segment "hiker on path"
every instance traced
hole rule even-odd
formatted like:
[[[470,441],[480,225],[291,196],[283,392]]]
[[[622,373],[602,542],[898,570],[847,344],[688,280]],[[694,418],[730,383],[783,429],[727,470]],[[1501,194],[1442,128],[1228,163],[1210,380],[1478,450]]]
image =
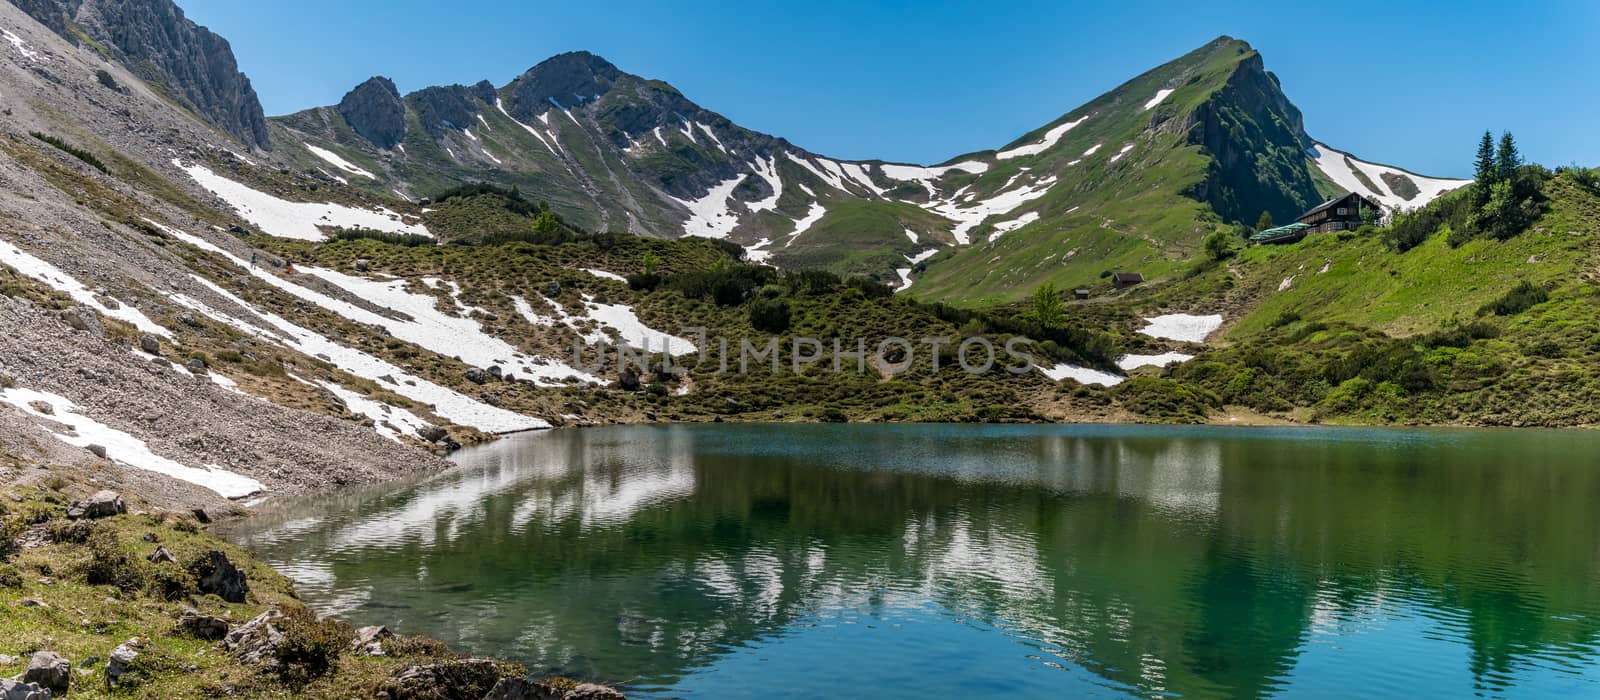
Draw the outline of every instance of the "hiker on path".
[[[253,251],[250,261],[250,266],[253,270],[257,265],[258,259],[258,254]]]

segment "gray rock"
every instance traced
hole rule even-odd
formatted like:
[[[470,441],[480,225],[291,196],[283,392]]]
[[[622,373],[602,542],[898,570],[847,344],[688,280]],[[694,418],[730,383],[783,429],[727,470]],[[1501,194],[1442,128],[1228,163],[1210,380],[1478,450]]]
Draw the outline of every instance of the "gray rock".
[[[62,312],[62,318],[72,329],[83,332],[87,332],[96,337],[104,337],[104,330],[99,315],[93,310],[84,306],[78,306]]]
[[[7,666],[17,661],[17,657],[5,654],[0,654],[0,666]]]
[[[497,365],[492,365],[486,370],[489,376],[496,379],[503,379],[503,371],[501,367]]]
[[[577,686],[565,694],[564,700],[625,700],[625,696],[620,692],[606,686],[590,683],[584,683]]]
[[[107,450],[104,446],[97,444],[91,444],[86,447],[86,449],[101,459],[106,459],[108,454]]]
[[[464,374],[465,378],[472,382],[480,385],[486,383],[487,379],[487,374],[481,369],[475,367],[467,369]]]
[[[20,682],[8,679],[0,679],[0,700],[51,700],[51,694],[49,690],[43,688],[37,684]]]
[[[155,551],[147,556],[148,561],[155,563],[175,563],[176,559],[170,551],[162,545],[158,545]]]
[[[366,272],[370,271],[370,260],[364,258],[355,260],[355,267],[358,272]]]
[[[159,355],[161,351],[159,339],[150,334],[145,334],[140,337],[139,342],[140,349],[147,353],[154,355]]]
[[[50,651],[34,652],[26,670],[20,680],[24,683],[35,683],[53,693],[67,691],[71,678],[71,664],[65,657]]]
[[[180,626],[185,632],[201,639],[214,640],[223,639],[229,635],[231,625],[227,620],[215,616],[205,615],[191,609],[185,610],[180,619]]]
[[[358,629],[356,637],[350,644],[350,649],[360,654],[372,656],[380,656],[385,655],[382,644],[383,640],[394,637],[393,633],[385,626],[366,626]]]
[[[202,358],[196,357],[192,357],[184,364],[187,368],[195,372],[203,372],[207,370],[207,364]]]
[[[118,492],[103,490],[96,493],[84,501],[74,501],[68,509],[67,514],[70,519],[80,519],[84,518],[93,519],[118,515],[126,512],[126,507]],[[103,455],[104,447],[97,454]]]
[[[240,603],[244,602],[249,591],[248,583],[244,574],[235,567],[223,552],[211,550],[204,555],[206,560],[201,570],[198,585],[200,592],[206,594],[214,594],[229,602]]]
[[[546,684],[525,679],[508,677],[501,678],[482,700],[563,700],[565,692]]]
[[[448,436],[448,432],[441,427],[429,425],[419,429],[418,433],[421,438],[431,443],[436,443]]]
[[[559,295],[562,288],[559,282],[552,280],[544,285],[542,292],[545,297],[553,299]]]
[[[110,654],[108,663],[105,670],[107,681],[112,684],[117,684],[133,662],[138,657],[142,642],[138,637],[133,637],[115,648]]]
[[[284,616],[277,610],[271,609],[230,631],[223,640],[222,644],[241,663],[271,667],[276,667],[280,663],[276,655],[276,648],[284,639],[283,633],[275,623]]]
[[[459,659],[431,664],[408,666],[395,673],[379,688],[377,696],[389,700],[480,700],[500,681],[500,672],[497,663],[487,659]]]

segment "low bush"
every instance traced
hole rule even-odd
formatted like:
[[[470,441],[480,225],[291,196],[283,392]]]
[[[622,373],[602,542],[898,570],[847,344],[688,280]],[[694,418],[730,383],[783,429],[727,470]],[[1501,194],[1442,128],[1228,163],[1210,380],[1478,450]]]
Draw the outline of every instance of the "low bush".
[[[1549,290],[1524,281],[1498,299],[1483,306],[1477,312],[1479,316],[1483,316],[1492,314],[1500,316],[1509,316],[1518,314],[1534,306],[1549,301]]]
[[[103,173],[109,173],[106,167],[97,156],[90,152],[72,145],[57,137],[35,131],[29,133],[35,138],[73,156]]]
[[[276,646],[276,655],[281,663],[279,675],[290,682],[303,684],[320,677],[334,666],[342,652],[354,636],[354,630],[346,623],[330,618],[319,619],[306,608],[285,609],[280,625],[284,637]]]

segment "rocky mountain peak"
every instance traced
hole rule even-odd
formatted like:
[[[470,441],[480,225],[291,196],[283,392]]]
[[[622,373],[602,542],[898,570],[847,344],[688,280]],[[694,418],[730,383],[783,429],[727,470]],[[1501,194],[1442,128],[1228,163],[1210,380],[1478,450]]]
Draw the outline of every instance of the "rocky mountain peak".
[[[241,72],[227,40],[188,19],[172,0],[18,0],[15,5],[72,43],[83,43],[77,32],[81,32],[113,55],[108,56],[208,121],[248,145],[270,148],[267,125],[259,100],[247,77]]]
[[[357,133],[379,148],[389,150],[404,139],[406,122],[406,108],[394,83],[388,77],[376,76],[359,85],[346,94],[337,106],[337,110]]]
[[[496,99],[496,90],[490,81],[484,80],[469,86],[457,85],[428,87],[408,94],[405,99],[417,112],[424,127],[436,138],[447,130],[461,131],[471,127],[476,115],[480,113],[486,104],[493,104]]]
[[[520,119],[529,119],[551,105],[573,106],[597,99],[609,92],[617,81],[627,75],[608,61],[584,50],[556,55],[536,65],[514,80],[508,87],[510,95],[509,106],[513,114]]]

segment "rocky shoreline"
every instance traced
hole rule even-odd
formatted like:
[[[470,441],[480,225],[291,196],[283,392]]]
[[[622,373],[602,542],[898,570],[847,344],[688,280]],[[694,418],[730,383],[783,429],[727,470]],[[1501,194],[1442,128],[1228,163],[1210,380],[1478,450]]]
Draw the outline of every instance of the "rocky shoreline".
[[[381,625],[356,629],[338,620],[320,618],[297,599],[291,582],[244,551],[205,530],[212,518],[205,509],[165,510],[139,495],[94,488],[90,476],[68,469],[47,467],[0,491],[0,640],[0,699],[42,700],[70,693],[73,698],[134,694],[149,697],[369,697],[391,700],[617,700],[622,694],[608,687],[560,678],[528,679],[526,668],[514,662],[458,655],[436,640],[398,634]]]

